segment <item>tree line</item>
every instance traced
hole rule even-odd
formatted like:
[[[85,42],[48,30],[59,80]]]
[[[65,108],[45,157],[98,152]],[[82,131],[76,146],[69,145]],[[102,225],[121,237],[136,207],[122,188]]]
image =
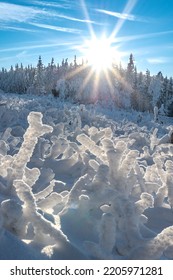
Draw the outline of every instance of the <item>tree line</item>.
[[[76,56],[74,56],[74,61],[70,64],[67,59],[63,59],[61,63],[55,64],[54,57],[46,67],[43,63],[40,55],[38,61],[36,68],[31,65],[25,66],[16,64],[8,70],[4,68],[0,71],[0,89],[5,92],[22,94],[43,95],[48,95],[52,94],[56,97],[66,99],[70,99],[75,102],[84,103],[88,103],[103,102],[108,105],[115,106],[122,108],[132,108],[137,111],[142,112],[146,111],[153,112],[155,105],[165,114],[169,116],[173,116],[173,81],[172,77],[168,78],[163,76],[162,72],[160,72],[155,75],[150,75],[150,71],[147,69],[145,73],[139,72],[134,64],[133,54],[130,54],[129,60],[126,67],[122,67],[121,63],[117,65],[113,63],[111,68],[107,70],[106,75],[103,70],[99,75],[93,71],[92,66],[86,61],[82,60],[81,63],[78,62]]]

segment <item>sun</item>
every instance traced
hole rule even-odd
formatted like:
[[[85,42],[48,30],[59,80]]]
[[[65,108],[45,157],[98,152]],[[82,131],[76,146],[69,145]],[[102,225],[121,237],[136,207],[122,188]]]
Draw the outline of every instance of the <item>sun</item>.
[[[91,65],[94,70],[99,72],[102,70],[106,71],[104,70],[110,69],[113,63],[117,57],[120,58],[120,54],[111,46],[111,42],[108,38],[104,37],[98,38],[95,37],[95,38],[85,42],[85,48],[84,52],[89,64]]]
[[[120,45],[117,45],[116,41],[110,37],[106,37],[104,34],[102,37],[95,36],[97,35],[92,32],[90,38],[85,38],[82,44],[76,46],[76,49],[80,52],[82,61],[81,67],[76,67],[70,76],[71,77],[76,75],[80,73],[80,72],[85,74],[84,80],[79,88],[79,94],[83,94],[85,92],[84,89],[88,86],[93,89],[92,92],[91,101],[94,102],[97,100],[102,100],[106,97],[101,96],[104,89],[111,95],[113,99],[115,98],[114,93],[114,83],[115,79],[123,80],[118,71],[118,67],[122,57],[123,53],[119,49]]]

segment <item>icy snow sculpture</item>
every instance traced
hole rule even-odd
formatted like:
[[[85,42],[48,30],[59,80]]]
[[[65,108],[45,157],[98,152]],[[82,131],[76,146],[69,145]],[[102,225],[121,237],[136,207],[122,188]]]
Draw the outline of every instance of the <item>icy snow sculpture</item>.
[[[88,176],[86,173],[85,175],[80,177],[76,182],[72,188],[69,195],[67,205],[65,205],[73,208],[74,207],[76,208],[78,204],[79,197],[81,194],[81,192],[85,185],[88,181]]]
[[[38,112],[31,112],[28,117],[28,120],[29,126],[27,130],[24,135],[24,140],[21,147],[20,148],[19,152],[14,157],[13,163],[11,167],[14,170],[15,174],[15,179],[22,179],[24,170],[32,155],[35,147],[38,141],[38,138],[46,133],[49,133],[53,131],[52,127],[45,125],[42,124],[42,114]]]
[[[164,184],[160,187],[159,187],[156,193],[156,196],[154,200],[154,207],[161,207],[163,204],[164,200],[167,195],[167,193],[168,193],[166,184]]]
[[[31,188],[38,178],[40,174],[39,170],[36,168],[31,170],[25,166],[29,162],[34,150],[35,146],[38,141],[38,137],[42,136],[43,134],[52,132],[52,127],[42,124],[42,114],[40,113],[31,112],[28,117],[29,127],[24,135],[24,140],[22,144],[18,153],[11,158],[10,168],[7,169],[7,174],[12,178],[10,180],[15,188],[17,197],[13,200],[3,201],[1,204],[1,211],[4,218],[4,226],[10,230],[15,232],[24,236],[27,232],[27,224],[31,222],[35,230],[35,234],[40,231],[46,234],[50,234],[56,242],[59,240],[67,240],[63,233],[55,228],[52,223],[47,221],[37,212],[37,208],[36,201]],[[18,198],[23,202],[22,207],[18,202]],[[13,208],[12,211],[8,210]],[[12,212],[13,216],[9,213]],[[20,218],[20,224],[18,223]],[[9,216],[6,215],[10,214]]]
[[[113,249],[115,245],[116,239],[116,224],[114,215],[113,215],[110,213],[103,213],[101,219],[101,221],[99,227],[99,242],[97,243],[90,241],[86,241],[85,240],[84,245],[88,253],[92,256],[99,259],[113,259]]]
[[[91,139],[92,140],[97,144],[104,136],[105,135],[105,131],[103,130],[97,131],[99,130],[95,127],[91,127],[88,131],[90,135]]]
[[[141,195],[141,200],[140,200],[135,203],[135,208],[137,209],[135,209],[137,214],[141,215],[144,211],[150,207],[153,207],[154,200],[152,196],[150,194],[146,193],[143,192]]]
[[[60,240],[64,241],[68,241],[65,235],[59,230],[50,222],[45,219],[42,215],[38,213],[37,208],[37,207],[34,196],[31,191],[30,187],[21,180],[14,180],[14,185],[16,189],[17,194],[20,199],[24,204],[23,209],[23,222],[27,223],[29,221],[33,225],[35,232],[35,238],[39,238],[39,234],[44,235],[42,234],[49,235],[56,241],[54,242],[59,242]]]
[[[49,196],[43,199],[39,202],[37,203],[38,205],[41,209],[46,211],[49,212],[56,206],[60,203],[61,203],[63,199],[61,195],[54,192],[52,192]]]
[[[26,167],[23,175],[23,179],[25,183],[31,187],[35,184],[38,179],[40,175],[40,173],[39,169],[35,168],[30,169]]]
[[[139,152],[134,150],[128,151],[121,163],[118,170],[119,175],[122,179],[123,180],[122,182],[126,188],[124,191],[127,193],[130,191],[131,191],[132,185],[130,188],[129,186],[129,182],[127,182],[127,179],[129,175],[130,177],[130,172],[135,166],[136,161],[137,157],[139,154]]]
[[[140,245],[141,246],[136,247],[129,255],[129,258],[127,259],[141,259],[146,260],[155,259],[159,259],[163,256],[164,252],[168,252],[172,247],[173,243],[172,244],[173,232],[173,227],[171,226],[166,228],[162,231],[162,232],[155,237],[155,238],[147,240],[147,239],[142,241]]]
[[[109,164],[109,170],[110,182],[113,186],[117,185],[116,186],[118,189],[119,187],[116,183],[118,176],[118,171],[122,157],[122,153],[123,155],[125,148],[126,150],[126,145],[124,141],[119,141],[116,146],[117,147],[114,147],[114,143],[109,139],[103,139],[101,142],[107,155],[107,157]]]
[[[80,251],[80,257],[105,259],[138,259],[143,258],[147,259],[160,258],[164,255],[172,259],[172,226],[172,212],[169,206],[173,206],[172,181],[173,168],[172,163],[173,149],[171,144],[163,143],[164,136],[158,139],[156,128],[152,136],[150,150],[150,133],[146,127],[140,128],[132,122],[127,121],[128,113],[120,113],[127,118],[119,123],[120,111],[114,113],[118,121],[113,121],[99,115],[93,116],[88,114],[88,106],[83,107],[84,113],[80,112],[80,108],[69,107],[66,103],[59,109],[48,110],[37,105],[44,113],[44,117],[54,130],[49,125],[45,131],[46,135],[42,134],[44,126],[40,118],[43,114],[31,112],[29,119],[29,126],[24,135],[24,143],[21,138],[13,136],[10,128],[1,133],[0,150],[0,236],[9,231],[11,235],[32,242],[27,246],[35,249],[37,253],[43,252],[46,258],[54,259],[73,258],[77,247]],[[159,135],[163,134],[169,127],[161,129],[160,124],[154,124],[158,129]],[[157,213],[165,213],[159,216],[159,222],[156,218]],[[69,125],[69,120],[74,122]],[[153,127],[153,122],[149,123]],[[70,251],[67,246],[71,246]]]
[[[56,137],[58,136],[53,135],[51,138],[52,145],[50,150],[50,154],[47,156],[52,158],[54,159],[58,158],[60,155],[64,153],[64,152],[68,147],[69,146],[66,140],[66,139]]]
[[[102,161],[104,162],[106,159],[106,157],[104,155],[104,151],[97,145],[96,145],[94,141],[89,137],[83,133],[83,134],[78,135],[77,137],[77,141],[84,146],[86,150],[88,149],[91,153],[97,157]]]
[[[52,132],[52,127],[45,125],[42,124],[42,114],[37,112],[31,112],[28,117],[28,120],[29,126],[24,135],[24,140],[17,154],[16,153],[13,157],[6,155],[8,156],[4,156],[1,160],[1,170],[2,170],[1,174],[6,182],[6,188],[3,190],[7,192],[6,193],[11,191],[13,185],[13,181],[17,179],[21,179],[22,180],[31,186],[35,183],[40,175],[40,171],[36,168],[32,169],[27,168],[26,166],[29,162],[33,154],[33,152],[38,141],[38,138],[43,135],[43,134]]]
[[[159,142],[159,140],[157,138],[157,134],[158,130],[159,129],[155,128],[152,135],[151,134],[150,141],[150,147],[151,151],[153,151],[156,145],[157,146]]]

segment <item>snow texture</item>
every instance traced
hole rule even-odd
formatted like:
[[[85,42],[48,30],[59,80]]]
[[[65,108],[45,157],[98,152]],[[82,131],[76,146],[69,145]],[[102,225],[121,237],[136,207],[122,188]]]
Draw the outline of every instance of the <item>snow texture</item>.
[[[93,114],[93,105],[77,105],[47,97],[8,95],[1,93],[1,101],[5,105],[1,106],[0,145],[0,259],[147,259],[173,259],[173,160],[173,147],[169,140],[169,136],[172,131],[172,119],[165,116],[159,116],[164,125],[157,120],[157,112],[150,115],[142,113],[140,123],[135,122],[139,113],[134,111],[110,110],[99,104],[95,105]]]

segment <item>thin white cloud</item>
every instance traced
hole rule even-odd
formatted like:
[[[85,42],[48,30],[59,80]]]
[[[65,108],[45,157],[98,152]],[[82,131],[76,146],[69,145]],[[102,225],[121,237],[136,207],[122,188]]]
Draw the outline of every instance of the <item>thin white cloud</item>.
[[[27,28],[13,26],[5,25],[0,25],[0,30],[6,30],[11,31],[9,30],[14,31],[29,32],[38,32],[36,30]]]
[[[1,25],[8,22],[13,23],[13,22],[18,23],[26,23],[31,22],[31,20],[37,21],[43,20],[43,17],[49,19],[53,17],[61,18],[65,20],[67,20],[84,23],[90,23],[97,24],[97,23],[88,19],[82,19],[73,17],[58,13],[55,11],[51,11],[43,9],[41,9],[37,7],[31,7],[2,2],[0,6],[0,21]],[[61,27],[56,27],[49,25],[39,23],[37,24],[32,24],[38,27],[50,29],[64,32],[75,33],[80,33],[80,31],[76,29]],[[19,27],[14,27],[13,29],[17,30],[17,28]],[[20,31],[22,31],[22,29],[18,29]],[[40,1],[36,1],[36,3],[38,2]],[[12,30],[12,26],[10,29]],[[28,31],[30,30],[25,30]]]
[[[22,27],[14,26],[13,27],[11,23],[15,22],[16,23],[27,23],[33,26],[46,29],[69,33],[80,34],[81,30],[73,28],[56,26],[40,23],[38,23],[38,19],[42,19],[42,16],[49,18],[53,16],[61,18],[68,20],[82,22],[87,22],[87,20],[80,19],[60,14],[50,11],[43,10],[38,8],[19,5],[2,2],[1,4],[0,11],[0,19],[1,25],[0,30],[4,29],[2,30],[8,29],[6,30],[24,31],[28,32],[32,30],[30,29],[24,28]],[[6,24],[10,22],[10,26]],[[34,22],[31,21],[33,20]],[[35,31],[34,29],[33,32]]]
[[[31,50],[45,48],[51,48],[55,47],[62,46],[65,48],[66,47],[70,47],[74,45],[75,44],[77,43],[73,42],[70,42],[66,43],[62,42],[63,43],[56,43],[40,44],[35,44],[37,45],[32,44],[18,47],[14,47],[2,49],[0,49],[0,53],[11,52]]]
[[[170,61],[170,58],[166,57],[152,57],[154,58],[149,58],[147,59],[148,63],[153,64],[162,64],[166,63]]]
[[[96,9],[96,11],[101,13],[115,17],[122,19],[133,21],[135,21],[135,17],[136,18],[134,15],[122,13],[115,12],[101,9]]]
[[[0,22],[27,22],[27,21],[38,17],[42,15],[47,16],[52,14],[44,10],[36,8],[20,5],[13,4],[9,3],[2,2],[0,5]]]
[[[74,17],[73,17],[59,13],[54,12],[54,16],[56,16],[56,17],[72,21],[84,23],[101,24],[94,21],[92,21],[88,19],[82,19]],[[49,2],[50,3],[46,2],[42,1],[43,2],[39,1],[34,1],[35,4],[37,4],[49,7],[57,7],[62,8],[66,7],[66,6],[68,2],[67,3],[63,1],[63,4],[58,3],[60,4]]]
[[[36,5],[47,7],[54,8],[58,8],[67,9],[71,7],[72,6],[68,3],[70,2],[63,1],[60,3],[53,2],[39,1],[33,1],[32,3]]]
[[[46,29],[53,30],[61,32],[69,33],[80,34],[81,32],[81,30],[72,28],[63,27],[51,25],[38,23],[29,22],[29,24],[30,24],[37,27]]]
[[[97,24],[97,23],[88,19],[81,19],[68,16],[61,14],[57,14],[58,17],[61,18],[73,21],[87,23]]]
[[[147,20],[143,18],[132,14],[124,13],[115,12],[107,10],[100,9],[96,9],[96,11],[101,13],[115,17],[121,19],[125,20],[134,21],[146,22]]]

